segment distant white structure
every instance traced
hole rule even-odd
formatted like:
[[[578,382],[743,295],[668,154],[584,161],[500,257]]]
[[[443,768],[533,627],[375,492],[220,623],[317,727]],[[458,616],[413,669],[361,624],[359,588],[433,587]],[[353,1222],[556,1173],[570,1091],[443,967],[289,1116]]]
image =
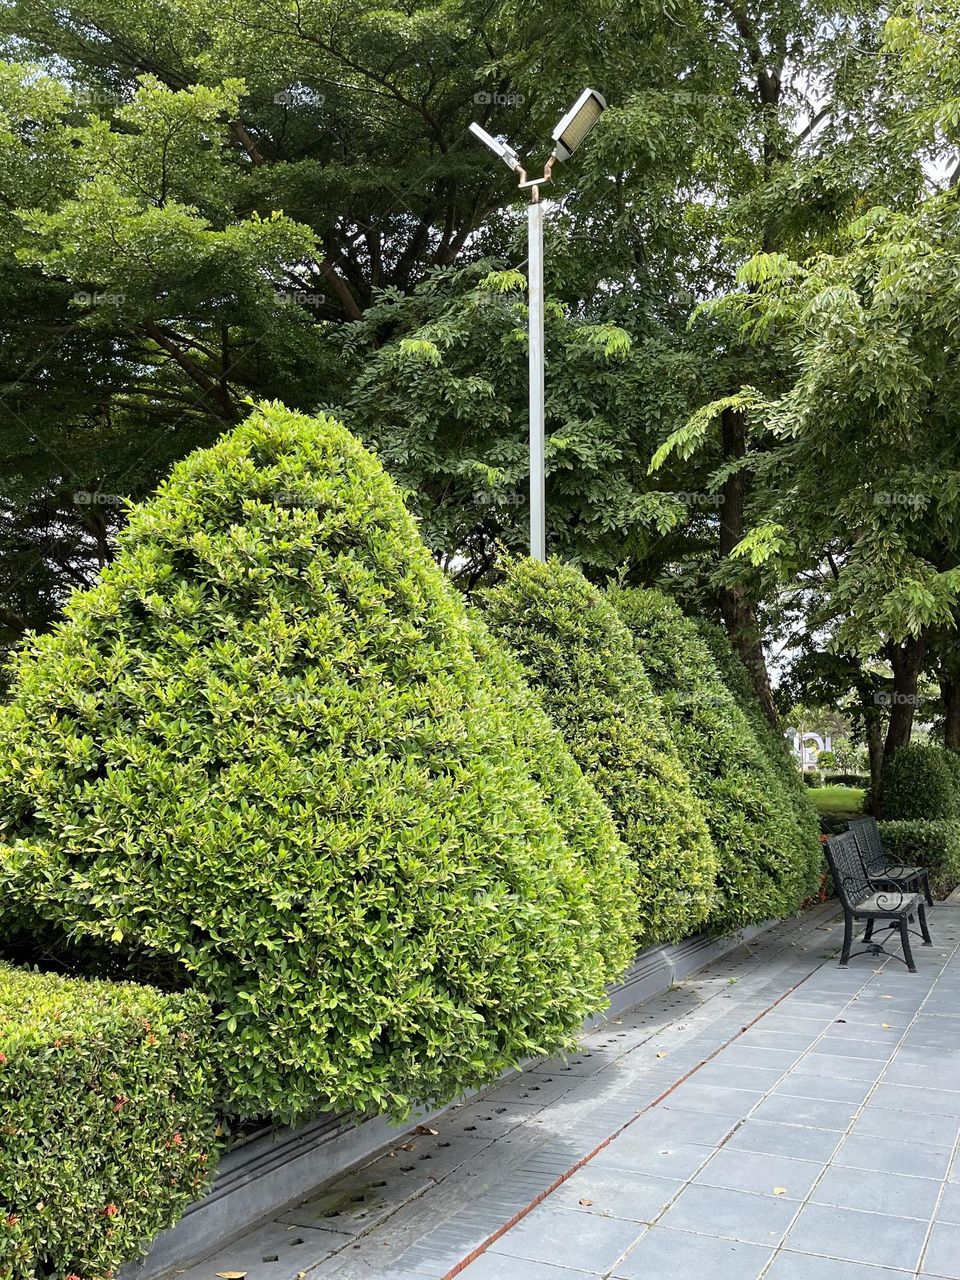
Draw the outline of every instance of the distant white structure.
[[[790,742],[793,753],[801,769],[805,770],[816,769],[819,752],[832,750],[832,736],[828,734],[823,735],[810,731],[802,732],[795,728],[787,728],[784,735]]]

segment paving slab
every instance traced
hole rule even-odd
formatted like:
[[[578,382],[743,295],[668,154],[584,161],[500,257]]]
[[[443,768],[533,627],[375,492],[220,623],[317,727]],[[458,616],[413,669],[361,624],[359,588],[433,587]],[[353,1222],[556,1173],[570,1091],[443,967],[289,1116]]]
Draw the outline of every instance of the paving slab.
[[[214,1280],[217,1270],[243,1270],[254,1280],[412,1280],[596,1280],[960,1280],[960,903],[935,907],[930,920],[937,946],[918,950],[918,974],[910,975],[894,957],[856,956],[846,971],[835,965],[840,936],[835,908],[828,903],[781,925],[667,993],[588,1032],[570,1057],[541,1062],[508,1078],[467,1106],[452,1109],[378,1158],[334,1181],[182,1275],[185,1280]]]
[[[689,1280],[693,1277],[707,1277],[711,1280],[758,1280],[773,1255],[770,1249],[750,1244],[655,1227],[644,1236],[615,1270],[616,1280]]]
[[[802,1209],[787,1241],[792,1250],[843,1260],[912,1271],[916,1268],[927,1234],[927,1223],[909,1218],[896,1217],[812,1203]]]
[[[540,1206],[492,1245],[489,1251],[515,1258],[557,1264],[562,1260],[563,1264],[594,1275],[608,1275],[622,1256],[635,1244],[646,1228],[637,1223],[616,1218],[605,1218],[558,1208]]]
[[[945,1280],[958,1280],[960,1276],[960,1226],[938,1223],[933,1226],[923,1257],[923,1275],[941,1277]]]
[[[764,1280],[904,1280],[909,1273],[822,1257],[781,1250],[764,1276]]]
[[[820,1162],[739,1150],[728,1146],[716,1152],[695,1177],[694,1183],[729,1189],[760,1195],[774,1195],[803,1202],[825,1170]]]

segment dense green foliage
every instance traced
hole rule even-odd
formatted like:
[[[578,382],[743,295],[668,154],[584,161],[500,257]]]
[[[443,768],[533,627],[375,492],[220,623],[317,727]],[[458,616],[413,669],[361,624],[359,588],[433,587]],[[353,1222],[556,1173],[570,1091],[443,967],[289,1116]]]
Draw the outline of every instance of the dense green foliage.
[[[97,1280],[140,1252],[146,1240],[171,1223],[202,1190],[215,1162],[213,1087],[207,1063],[210,1029],[209,1007],[199,994],[166,995],[148,987],[77,980],[0,966],[0,1280],[62,1280],[68,1276]]]
[[[769,764],[776,772],[796,819],[799,841],[811,846],[818,836],[817,806],[809,794],[784,736],[771,725],[757,699],[747,670],[735,652],[726,632],[715,624],[700,619],[697,625],[726,686],[733,695],[741,711],[745,714]]]
[[[923,865],[930,869],[931,888],[936,896],[944,897],[960,884],[960,821],[942,820],[921,820],[883,821],[879,823],[879,831],[885,848],[897,860],[909,865]]]
[[[787,914],[798,907],[816,888],[821,858],[815,829],[799,822],[791,791],[762,747],[749,720],[725,682],[695,623],[683,616],[675,604],[659,592],[632,588],[611,589],[611,599],[633,636],[636,649],[659,696],[680,755],[689,770],[719,857],[718,900],[711,922],[719,931]]]
[[[232,1110],[292,1119],[328,1106],[405,1113],[414,1100],[448,1099],[524,1057],[556,1047],[602,1002],[603,988],[631,954],[631,864],[593,796],[580,823],[585,784],[573,763],[557,768],[560,744],[516,681],[505,698],[503,661],[429,556],[394,484],[343,426],[265,405],[214,446],[180,463],[155,499],[133,512],[117,558],[95,589],[73,597],[63,625],[18,654],[12,700],[0,715],[0,808],[4,921],[19,911],[70,929],[78,939],[113,944],[132,967],[143,951],[175,961],[218,1009],[218,1061]]]
[[[921,183],[913,145],[895,132],[900,106],[878,52],[885,13],[872,4],[601,0],[589,10],[553,3],[546,14],[515,3],[421,0],[401,5],[304,0],[291,10],[267,0],[200,6],[193,0],[9,0],[0,9],[3,164],[0,168],[0,376],[6,399],[0,482],[0,636],[51,623],[67,591],[109,559],[125,496],[143,496],[172,463],[241,415],[244,396],[277,397],[306,411],[338,404],[384,454],[429,521],[427,543],[471,575],[482,572],[498,539],[521,543],[526,497],[517,483],[526,432],[521,301],[515,289],[481,307],[459,273],[493,259],[513,277],[526,256],[514,178],[465,132],[472,118],[508,137],[533,166],[545,158],[550,130],[585,83],[602,88],[611,106],[574,163],[554,169],[547,252],[551,370],[547,408],[553,549],[604,568],[626,556],[646,581],[667,561],[689,591],[701,591],[718,556],[717,515],[699,463],[646,475],[649,456],[698,403],[783,373],[783,360],[749,349],[730,326],[687,326],[692,305],[736,287],[736,266],[762,246],[809,248],[835,236],[849,209],[913,198]],[[608,359],[606,336],[621,330],[633,338],[632,355]],[[718,432],[710,451],[725,461]]]
[[[942,758],[948,767],[952,776],[954,787],[954,792],[957,803],[957,807],[958,815],[960,815],[960,753],[954,750],[949,749],[945,749]]]
[[[945,750],[936,746],[915,743],[902,748],[886,761],[881,778],[878,805],[880,815],[887,820],[946,819],[952,818],[958,813],[958,800],[954,772]]]
[[[622,836],[640,870],[637,887],[643,944],[679,939],[703,924],[712,906],[716,856],[686,769],[679,757],[649,681],[635,653],[631,637],[607,599],[573,566],[554,561],[545,564],[526,559],[507,562],[503,581],[482,593],[483,609],[493,631],[517,657],[573,755],[611,809]]]

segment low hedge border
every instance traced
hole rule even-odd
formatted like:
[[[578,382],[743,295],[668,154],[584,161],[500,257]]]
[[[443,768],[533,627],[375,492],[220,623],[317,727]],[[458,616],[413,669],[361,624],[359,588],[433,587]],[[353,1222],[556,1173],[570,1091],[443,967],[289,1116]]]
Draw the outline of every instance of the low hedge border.
[[[936,898],[946,897],[960,882],[960,821],[941,819],[937,820],[909,820],[883,821],[879,823],[879,831],[885,847],[894,858],[912,864],[922,864],[930,869],[931,888]]]
[[[149,987],[77,980],[0,965],[0,1280],[105,1280],[124,1262],[140,1254],[151,1238],[177,1220],[185,1207],[202,1193],[215,1161],[214,1091],[208,1068],[210,1014],[207,1003],[199,994],[166,995]]]

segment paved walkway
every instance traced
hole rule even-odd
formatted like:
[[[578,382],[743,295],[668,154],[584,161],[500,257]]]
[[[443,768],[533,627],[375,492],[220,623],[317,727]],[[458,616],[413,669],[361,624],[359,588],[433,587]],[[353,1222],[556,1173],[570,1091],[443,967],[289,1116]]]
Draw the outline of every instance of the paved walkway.
[[[568,1062],[543,1062],[440,1120],[359,1172],[346,1176],[181,1276],[183,1280],[213,1280],[218,1272],[237,1271],[259,1280],[441,1280],[459,1273],[467,1280],[806,1280],[960,1280],[960,906],[943,904],[932,913],[933,949],[916,948],[920,972],[911,976],[897,960],[859,955],[844,972],[834,962],[839,940],[834,908],[826,905],[781,926],[672,991],[584,1038],[580,1054]]]

